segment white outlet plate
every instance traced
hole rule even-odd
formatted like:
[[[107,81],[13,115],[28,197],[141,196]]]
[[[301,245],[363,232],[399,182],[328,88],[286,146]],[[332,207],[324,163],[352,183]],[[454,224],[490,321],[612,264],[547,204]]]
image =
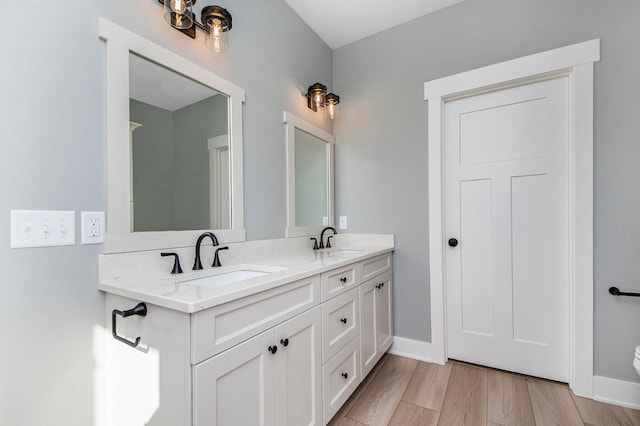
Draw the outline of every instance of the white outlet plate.
[[[11,218],[10,231],[11,235],[10,244],[10,248],[20,248],[54,246],[75,245],[75,211],[69,211],[19,210],[10,210]]]
[[[339,229],[347,229],[347,216],[339,216]]]
[[[105,231],[105,212],[89,212],[83,211],[81,214],[81,244],[98,244],[103,243]]]

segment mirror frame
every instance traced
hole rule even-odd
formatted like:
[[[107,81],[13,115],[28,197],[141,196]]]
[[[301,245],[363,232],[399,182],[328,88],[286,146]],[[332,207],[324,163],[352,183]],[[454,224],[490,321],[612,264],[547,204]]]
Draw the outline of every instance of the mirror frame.
[[[98,27],[99,38],[106,42],[106,220],[107,228],[104,243],[104,253],[112,253],[194,246],[197,238],[204,230],[135,232],[130,232],[130,192],[129,109],[129,53],[134,53],[212,88],[228,97],[228,126],[230,159],[231,229],[213,230],[221,243],[246,241],[244,220],[242,105],[245,100],[244,90],[211,72],[164,48],[103,18],[99,18]]]
[[[294,237],[318,235],[325,226],[311,227],[296,226],[295,197],[295,128],[300,129],[326,142],[327,173],[328,179],[327,209],[328,221],[328,226],[334,226],[334,153],[335,137],[331,134],[300,118],[289,112],[284,111],[283,118],[285,125],[287,192],[287,218],[286,237]]]

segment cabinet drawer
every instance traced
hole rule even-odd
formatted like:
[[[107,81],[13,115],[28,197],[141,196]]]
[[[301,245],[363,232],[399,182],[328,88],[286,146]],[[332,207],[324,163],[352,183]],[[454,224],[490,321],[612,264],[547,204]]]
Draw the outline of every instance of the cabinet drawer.
[[[192,315],[191,363],[196,364],[257,334],[318,304],[320,299],[320,276],[316,275],[308,278],[290,283],[205,310]]]
[[[342,293],[356,286],[361,282],[360,275],[360,264],[355,264],[337,269],[321,274],[322,294],[322,301],[325,301]]]
[[[322,424],[326,425],[358,386],[361,380],[359,373],[359,347],[360,345],[359,338],[355,338],[350,342],[334,357],[323,367],[323,397],[324,404],[323,411],[324,415]]]
[[[392,263],[392,253],[387,253],[361,262],[362,272],[362,281],[368,280],[378,275],[391,269]]]
[[[358,335],[360,331],[360,322],[358,289],[355,288],[322,304],[323,326],[323,346],[322,354],[323,362],[327,361]]]

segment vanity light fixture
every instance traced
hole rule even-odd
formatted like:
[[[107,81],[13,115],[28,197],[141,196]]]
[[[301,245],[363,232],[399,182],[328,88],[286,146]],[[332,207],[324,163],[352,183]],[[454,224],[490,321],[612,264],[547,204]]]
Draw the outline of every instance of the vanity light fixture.
[[[339,96],[332,93],[328,93],[325,98],[325,112],[327,116],[331,119],[335,118],[338,112],[338,105],[340,101]]]
[[[232,27],[232,18],[230,13],[225,9],[217,5],[207,6],[202,9],[201,14],[201,22],[198,22],[193,13],[192,9],[197,0],[158,0],[164,7],[165,12],[164,15],[166,21],[173,27],[179,30],[191,38],[195,39],[196,35],[196,27],[205,32],[205,45],[215,52],[220,52],[228,49],[228,33]]]
[[[325,108],[325,113],[330,119],[334,119],[337,114],[337,107],[340,101],[339,96],[332,93],[327,93],[327,87],[320,83],[315,83],[309,87],[306,95],[308,102],[308,107],[314,111],[317,111],[321,108]]]

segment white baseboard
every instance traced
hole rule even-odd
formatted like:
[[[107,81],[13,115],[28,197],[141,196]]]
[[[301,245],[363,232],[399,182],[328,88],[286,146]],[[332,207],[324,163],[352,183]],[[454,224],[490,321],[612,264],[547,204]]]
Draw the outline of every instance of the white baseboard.
[[[594,399],[599,401],[636,409],[640,409],[640,383],[631,382],[599,376],[594,376]]]
[[[394,336],[392,345],[388,352],[392,354],[427,362],[432,362],[431,351],[431,343],[427,342],[419,341],[401,337]]]

